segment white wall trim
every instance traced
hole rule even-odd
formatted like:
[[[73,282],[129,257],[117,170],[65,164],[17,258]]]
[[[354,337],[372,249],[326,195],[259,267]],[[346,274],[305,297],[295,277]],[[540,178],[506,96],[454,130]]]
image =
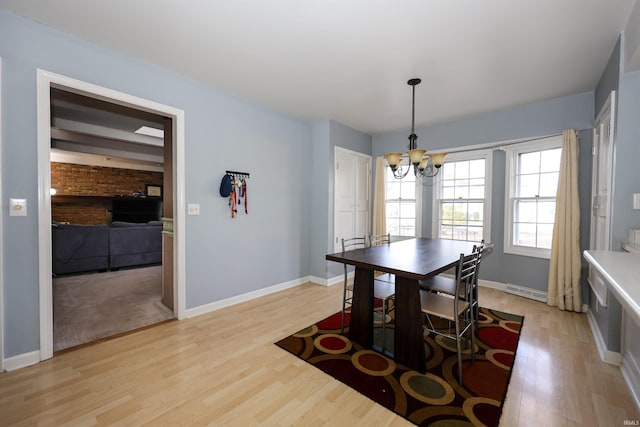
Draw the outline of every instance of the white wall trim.
[[[40,361],[53,357],[52,273],[51,256],[51,230],[50,221],[51,215],[50,176],[50,87],[58,87],[84,94],[89,94],[96,98],[129,106],[173,118],[175,131],[174,146],[174,231],[174,314],[179,319],[185,318],[186,291],[185,254],[185,146],[184,111],[173,107],[43,70],[37,69],[37,128],[38,140],[37,147],[38,185],[39,289],[40,324]]]
[[[18,355],[5,359],[5,366],[6,371],[11,371],[36,364],[40,362],[40,351],[34,351],[32,352],[26,353]]]
[[[640,411],[640,367],[635,360],[631,357],[626,357],[623,353],[622,358],[622,362],[620,367],[622,375],[631,393],[633,399],[639,411]]]
[[[196,307],[186,310],[186,317],[190,318],[211,312],[234,305],[288,289],[308,283],[311,281],[311,276],[307,276],[300,278],[263,288],[243,294]]]
[[[2,243],[3,241],[3,227],[2,214],[4,210],[2,201],[4,197],[2,191],[2,176],[0,172],[0,372],[4,372],[4,304],[3,297],[4,293],[3,286],[3,247]],[[2,150],[3,152],[2,127],[2,57],[0,57],[0,170],[2,163]]]
[[[314,276],[310,276],[310,281],[316,284],[327,286],[332,286],[338,284],[342,284],[344,280],[344,275],[340,275],[336,276],[326,279]],[[354,271],[348,272],[348,278],[353,278],[355,274]]]
[[[587,312],[587,317],[594,339],[600,358],[603,362],[618,366],[620,366],[622,362],[622,355],[617,352],[609,351],[606,346],[604,339],[601,334],[599,329],[595,318],[590,308]]]

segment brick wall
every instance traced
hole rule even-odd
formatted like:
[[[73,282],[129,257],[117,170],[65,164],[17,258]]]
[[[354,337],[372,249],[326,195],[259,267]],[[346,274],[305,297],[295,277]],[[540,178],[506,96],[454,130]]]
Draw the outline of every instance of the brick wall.
[[[56,195],[52,197],[52,219],[56,221],[87,225],[91,224],[110,223],[111,200],[113,196],[127,196],[139,191],[144,191],[146,184],[163,185],[163,173],[155,172],[74,164],[51,162],[51,187],[56,189]]]

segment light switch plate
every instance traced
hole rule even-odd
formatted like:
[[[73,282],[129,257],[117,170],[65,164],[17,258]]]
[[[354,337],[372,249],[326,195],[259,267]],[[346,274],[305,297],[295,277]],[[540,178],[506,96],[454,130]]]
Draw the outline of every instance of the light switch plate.
[[[200,205],[198,204],[190,204],[192,203],[188,204],[188,215],[199,215],[200,213]]]
[[[640,210],[640,193],[634,193],[633,196],[633,209],[636,210]]]
[[[27,199],[19,199],[11,198],[9,205],[9,216],[27,216]]]

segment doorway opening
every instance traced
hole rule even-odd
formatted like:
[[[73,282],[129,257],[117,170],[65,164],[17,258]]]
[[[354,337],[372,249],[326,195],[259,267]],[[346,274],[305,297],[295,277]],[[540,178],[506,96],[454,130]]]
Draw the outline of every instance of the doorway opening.
[[[104,221],[103,226],[109,235],[109,222],[113,223],[113,202],[129,200],[156,207],[153,227],[161,234],[161,259],[148,251],[142,254],[117,254],[115,258],[107,255],[106,273],[92,271],[96,278],[101,274],[120,273],[124,275],[141,263],[156,264],[162,280],[163,305],[174,318],[184,319],[184,240],[182,231],[184,227],[183,209],[184,199],[184,112],[175,108],[59,75],[38,70],[38,162],[39,196],[38,200],[40,312],[40,361],[53,356],[53,275],[60,265],[56,263],[52,222],[52,202],[58,203],[57,188],[52,185],[52,160],[62,154],[89,159],[101,158],[105,162],[135,163],[151,165],[155,154],[156,166],[162,165],[161,181],[156,176],[139,189],[141,183],[135,183],[136,190],[128,194],[96,195],[89,205],[95,201],[110,204],[111,209],[103,209]],[[129,115],[150,119],[152,126],[165,132],[161,150],[147,144],[128,141],[117,127],[118,119]],[[102,118],[99,123],[90,123],[86,116],[82,120],[79,111],[86,113],[91,110]],[[121,222],[151,225],[144,217],[137,220]],[[62,111],[76,109],[75,116],[65,117]],[[131,230],[117,230],[131,241]],[[107,166],[86,165],[82,167],[103,168]],[[99,246],[104,244],[104,234],[100,243],[94,243]]]

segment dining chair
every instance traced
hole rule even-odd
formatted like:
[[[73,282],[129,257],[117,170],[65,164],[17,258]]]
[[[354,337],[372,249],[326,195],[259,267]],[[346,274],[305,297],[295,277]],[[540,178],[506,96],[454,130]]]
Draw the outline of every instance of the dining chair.
[[[389,282],[382,280],[378,280],[374,278],[373,296],[382,302],[382,352],[386,351],[386,331],[387,317],[393,310],[393,305],[390,304],[395,294],[395,282]],[[353,297],[353,281],[348,281],[348,275],[347,264],[344,264],[344,276],[343,299],[341,322],[341,333],[344,333],[345,316],[347,305],[351,305]],[[342,246],[343,252],[361,248],[368,247],[371,240],[364,237],[353,237],[355,238],[342,239]]]
[[[455,340],[458,360],[458,375],[459,383],[463,384],[462,359],[462,341],[467,333],[470,332],[471,347],[470,348],[472,361],[475,362],[475,322],[473,316],[473,306],[471,301],[457,296],[471,294],[480,251],[475,251],[469,255],[461,254],[456,268],[455,289],[453,295],[420,289],[420,297],[421,309],[425,316],[423,327],[431,333]],[[447,327],[434,324],[435,317],[447,322]],[[451,322],[454,326],[454,331],[451,330]]]
[[[342,303],[341,326],[341,333],[344,333],[345,314],[347,305],[352,305],[353,293],[353,283],[348,281],[348,271],[347,264],[343,264],[344,270],[343,299]],[[341,239],[343,253],[347,251],[367,247],[367,240],[366,235],[362,237],[355,237],[344,239],[346,238]]]
[[[374,271],[374,297],[380,299],[382,302],[382,348],[384,352],[386,349],[386,333],[387,317],[395,308],[395,275],[389,273]],[[387,245],[391,243],[391,239],[390,232],[386,234],[378,234],[380,235],[369,234],[369,246]]]
[[[461,294],[457,294],[461,298],[471,303],[473,307],[472,311],[476,329],[478,326],[479,311],[478,290],[479,270],[482,259],[493,252],[494,244],[486,244],[483,239],[479,245],[474,246],[473,252],[478,254],[476,270],[473,282],[467,296],[464,289],[460,290]],[[450,295],[456,295],[456,277],[449,277],[441,275],[437,275],[429,279],[425,280],[419,282],[420,288],[427,291],[435,292]]]

